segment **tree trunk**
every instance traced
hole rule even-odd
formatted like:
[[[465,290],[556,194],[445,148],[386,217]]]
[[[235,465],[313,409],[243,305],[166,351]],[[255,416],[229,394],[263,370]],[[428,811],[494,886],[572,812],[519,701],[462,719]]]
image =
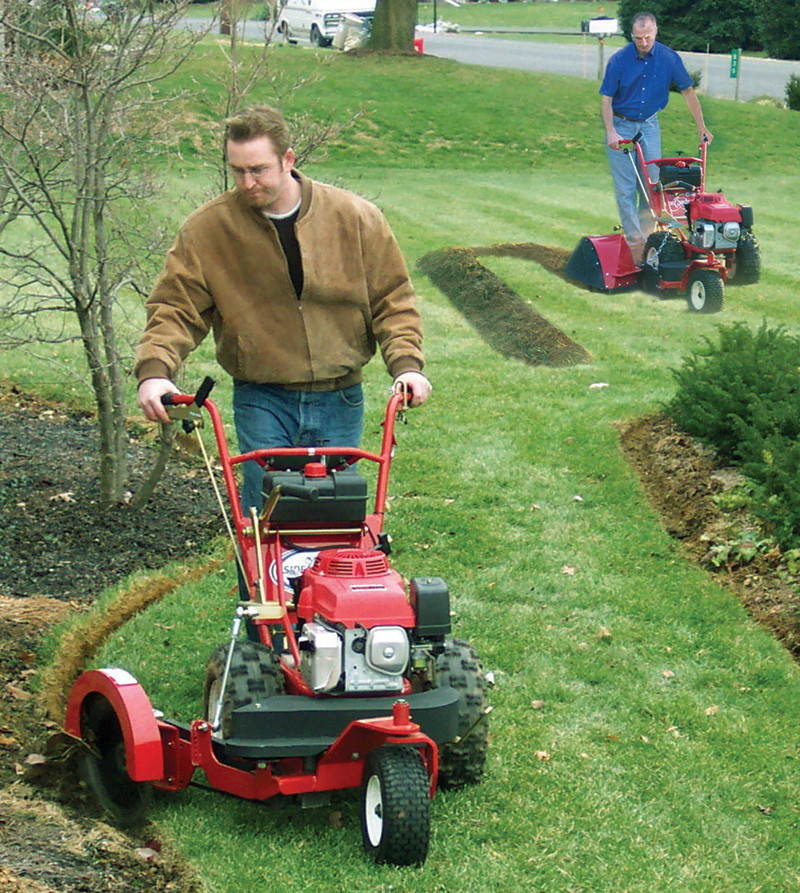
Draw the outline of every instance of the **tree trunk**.
[[[370,40],[368,48],[379,50],[414,51],[414,36],[417,12],[417,0],[378,0],[375,12]]]
[[[102,347],[96,309],[91,305],[87,308],[78,308],[77,313],[80,325],[83,347],[90,373],[92,388],[96,399],[100,444],[100,504],[105,507],[115,504],[121,499],[122,487],[118,472],[117,451],[118,440],[115,429],[115,419],[114,402],[111,385],[102,353]]]

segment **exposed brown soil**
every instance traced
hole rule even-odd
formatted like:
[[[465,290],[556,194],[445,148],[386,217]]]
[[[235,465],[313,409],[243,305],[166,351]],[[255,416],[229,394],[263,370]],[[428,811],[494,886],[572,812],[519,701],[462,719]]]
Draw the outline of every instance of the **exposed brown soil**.
[[[732,588],[755,620],[772,631],[796,657],[800,659],[800,590],[796,580],[788,579],[779,548],[759,553],[745,565],[732,556],[728,561],[711,561],[715,547],[726,544],[753,525],[745,514],[721,512],[714,498],[741,479],[735,470],[717,465],[713,453],[679,429],[668,416],[657,415],[635,421],[621,431],[621,445],[628,461],[638,473],[651,503],[658,512],[667,531],[681,542],[687,559],[707,567],[721,585]]]
[[[502,243],[490,246],[467,248],[446,248],[421,257],[416,264],[448,298],[493,349],[504,356],[516,359],[528,364],[561,367],[591,362],[591,354],[550,322],[478,260],[479,255],[515,256],[535,260],[551,272],[561,274],[570,254],[566,250],[531,243],[513,244]]]

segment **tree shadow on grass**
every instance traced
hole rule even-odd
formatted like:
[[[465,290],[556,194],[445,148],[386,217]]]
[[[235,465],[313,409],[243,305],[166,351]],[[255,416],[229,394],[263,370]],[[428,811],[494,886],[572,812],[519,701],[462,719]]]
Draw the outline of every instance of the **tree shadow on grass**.
[[[527,243],[514,244],[501,243],[491,246],[467,248],[445,248],[418,259],[417,265],[448,298],[493,349],[504,356],[520,360],[528,364],[561,367],[591,362],[591,354],[537,312],[497,276],[480,263],[478,255],[511,256],[533,259],[555,274],[560,275],[570,255],[570,251]]]

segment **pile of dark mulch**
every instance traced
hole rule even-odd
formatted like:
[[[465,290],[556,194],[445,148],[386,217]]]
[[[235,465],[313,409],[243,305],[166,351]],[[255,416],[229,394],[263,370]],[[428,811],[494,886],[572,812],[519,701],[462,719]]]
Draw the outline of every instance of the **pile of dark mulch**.
[[[95,420],[33,401],[6,387],[0,389],[0,557],[1,593],[12,596],[42,595],[83,603],[91,602],[104,589],[137,569],[157,568],[172,560],[188,560],[222,530],[221,518],[204,467],[171,459],[153,497],[141,511],[123,505],[104,510],[98,505],[98,434]],[[152,467],[156,451],[133,438],[129,450],[131,492],[135,491]]]

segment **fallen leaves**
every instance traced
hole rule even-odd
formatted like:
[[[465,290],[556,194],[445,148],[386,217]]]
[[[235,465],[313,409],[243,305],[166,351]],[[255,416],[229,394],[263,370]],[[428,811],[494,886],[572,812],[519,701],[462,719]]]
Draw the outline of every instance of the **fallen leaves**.
[[[50,501],[53,502],[59,501],[67,503],[71,503],[75,502],[74,495],[73,491],[66,491],[54,495],[50,497]]]

